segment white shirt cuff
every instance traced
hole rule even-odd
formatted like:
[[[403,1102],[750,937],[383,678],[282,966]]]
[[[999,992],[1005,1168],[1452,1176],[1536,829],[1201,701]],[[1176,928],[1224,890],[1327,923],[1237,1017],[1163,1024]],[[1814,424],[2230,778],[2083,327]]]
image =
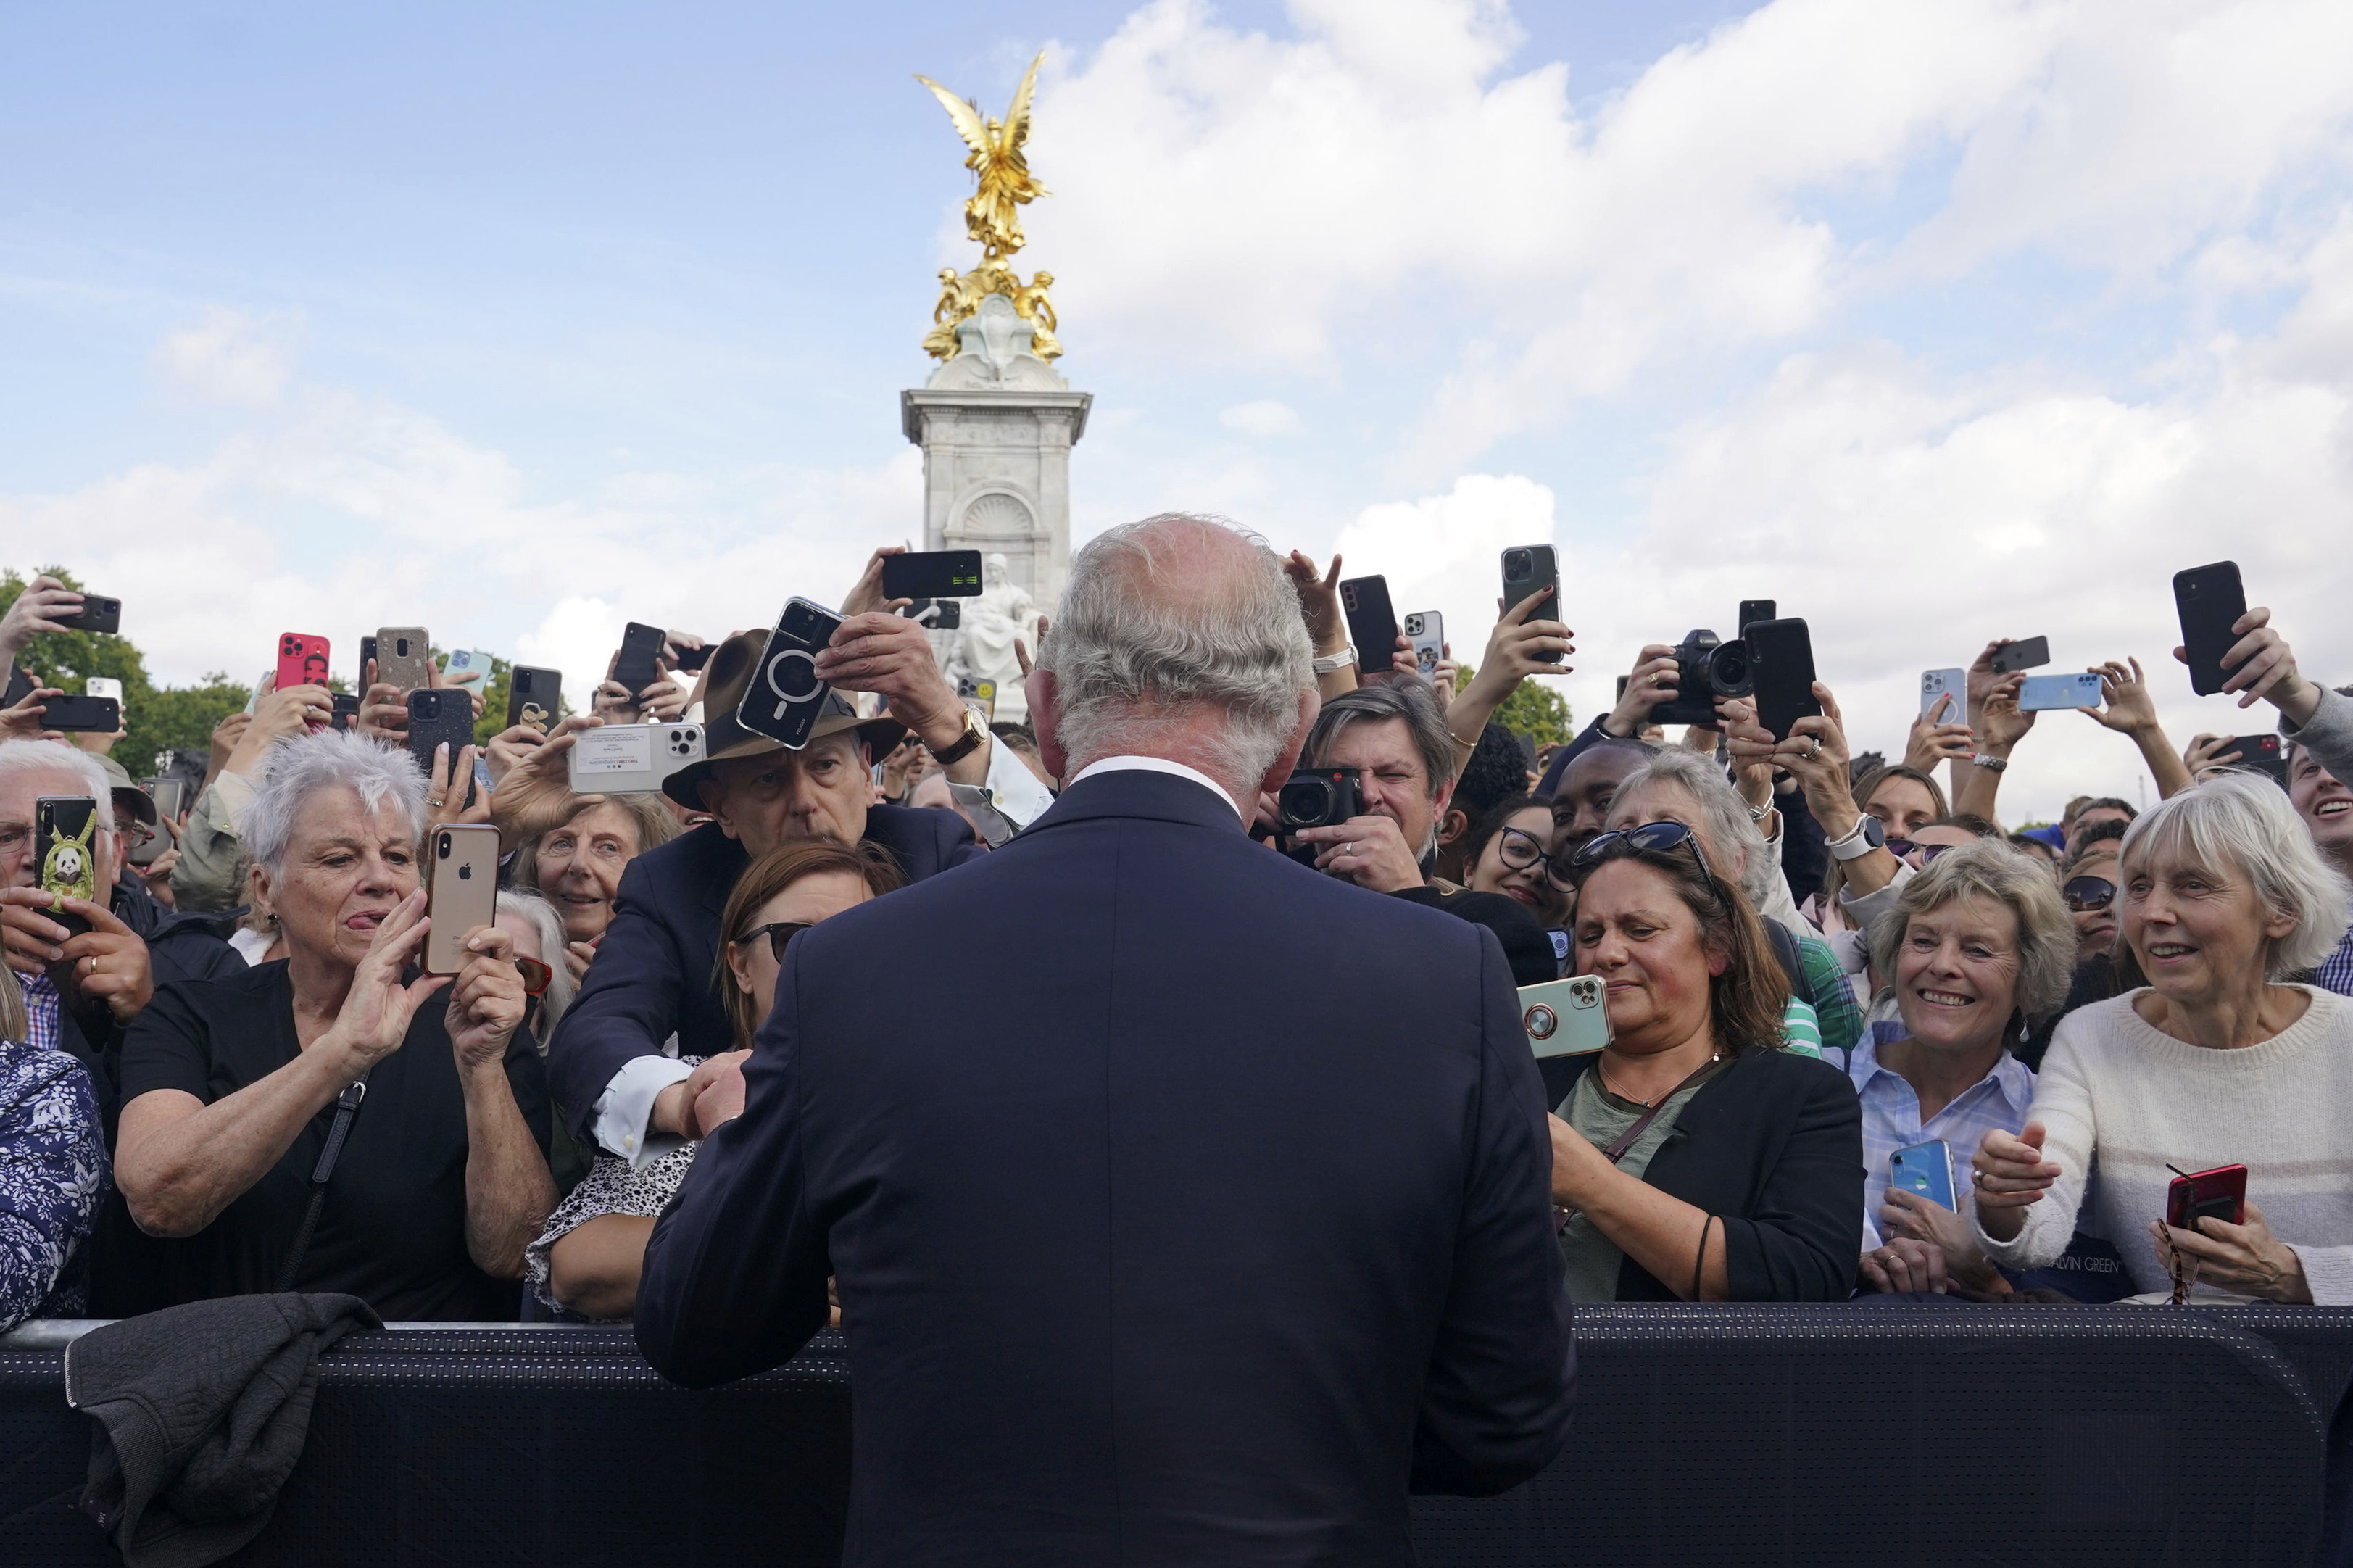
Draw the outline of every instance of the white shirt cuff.
[[[987,804],[1017,831],[1028,827],[1054,804],[1053,795],[1040,783],[1012,748],[1001,742],[1001,738],[992,742],[983,784],[978,787],[987,795]]]
[[[672,1135],[649,1132],[649,1124],[656,1099],[664,1089],[691,1076],[692,1069],[688,1064],[665,1055],[633,1058],[616,1074],[596,1104],[591,1128],[597,1143],[607,1152],[628,1161],[634,1171],[683,1144],[683,1141]]]

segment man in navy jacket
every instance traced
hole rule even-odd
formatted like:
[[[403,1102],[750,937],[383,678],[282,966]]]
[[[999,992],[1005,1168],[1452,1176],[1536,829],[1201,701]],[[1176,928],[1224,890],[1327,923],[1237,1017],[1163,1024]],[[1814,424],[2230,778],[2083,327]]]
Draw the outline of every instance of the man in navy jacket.
[[[706,1386],[784,1362],[827,1320],[827,1277],[837,1276],[854,1385],[850,1563],[1409,1563],[1409,1489],[1493,1493],[1542,1469],[1564,1441],[1575,1381],[1567,1309],[1551,1215],[1546,1110],[1504,956],[1488,930],[1314,874],[1248,839],[1240,805],[1284,778],[1314,710],[1308,640],[1276,558],[1228,529],[1191,519],[1157,519],[1107,532],[1082,551],[1029,692],[1048,768],[1070,781],[1058,805],[1008,846],[965,869],[851,909],[795,937],[745,1076],[744,1112],[714,1131],[649,1244],[635,1322],[640,1346],[668,1377]]]

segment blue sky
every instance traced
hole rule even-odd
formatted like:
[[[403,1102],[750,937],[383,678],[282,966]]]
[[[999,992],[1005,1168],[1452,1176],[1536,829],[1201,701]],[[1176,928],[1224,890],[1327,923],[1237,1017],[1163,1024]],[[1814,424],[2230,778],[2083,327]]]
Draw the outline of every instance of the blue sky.
[[[913,71],[1000,105],[1044,47],[1028,264],[1057,273],[1068,376],[1097,400],[1072,470],[1080,533],[1167,507],[1208,508],[1389,578],[1403,607],[1442,608],[1463,657],[1477,657],[1501,544],[1552,537],[1565,552],[1581,651],[1566,693],[1588,713],[1641,641],[1725,620],[1737,597],[1771,595],[1808,618],[1863,745],[1896,746],[1918,668],[1963,662],[1990,635],[2050,634],[2062,664],[2168,648],[2171,571],[2233,555],[2319,673],[2353,677],[2339,546],[2352,489],[2352,21],[2342,5],[1965,3],[1517,6],[1461,0],[1156,5],[781,10],[753,6],[16,7],[0,30],[0,562],[63,559],[127,603],[126,622],[165,678],[260,668],[277,629],[356,635],[390,621],[585,674],[629,617],[715,630],[765,621],[786,594],[834,595],[866,548],[919,528],[914,455],[897,429],[940,265],[963,264],[961,148]],[[2139,768],[2123,741],[2058,714],[2022,750],[2011,809],[2050,809],[2077,786],[2132,794]],[[2253,728],[2166,670],[2166,719],[2177,730]]]

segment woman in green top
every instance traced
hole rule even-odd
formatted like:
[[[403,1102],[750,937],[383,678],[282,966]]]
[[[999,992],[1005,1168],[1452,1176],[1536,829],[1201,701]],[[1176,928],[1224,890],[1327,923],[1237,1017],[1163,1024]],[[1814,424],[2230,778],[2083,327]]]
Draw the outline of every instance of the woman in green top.
[[[1552,1119],[1555,1203],[1568,1213],[1561,1237],[1574,1300],[1824,1300],[1848,1297],[1862,1232],[1863,1169],[1858,1101],[1843,1073],[1782,1048],[1782,1021],[1789,990],[1757,915],[1737,886],[1710,872],[1696,836],[1679,822],[1659,822],[1592,839],[1569,862],[1578,898],[1574,929],[1577,972],[1603,977],[1612,1037]]]

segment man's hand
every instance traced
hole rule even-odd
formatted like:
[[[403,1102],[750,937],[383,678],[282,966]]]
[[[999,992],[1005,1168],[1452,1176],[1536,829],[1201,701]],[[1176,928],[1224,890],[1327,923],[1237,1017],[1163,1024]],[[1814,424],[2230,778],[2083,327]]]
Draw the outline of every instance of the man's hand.
[[[1301,841],[1328,847],[1317,855],[1316,868],[1328,874],[1345,878],[1360,887],[1381,892],[1392,892],[1425,885],[1417,857],[1409,847],[1397,823],[1384,815],[1358,816],[1341,825],[1302,829],[1291,836]]]
[[[751,1054],[748,1049],[725,1052],[704,1064],[717,1068],[691,1100],[689,1137],[706,1138],[722,1124],[742,1114],[745,1091],[741,1065]]]
[[[954,745],[963,733],[965,709],[940,668],[925,632],[914,621],[875,610],[847,617],[815,659],[816,676],[840,690],[874,692],[888,698],[892,716],[907,725],[934,752]]]
[[[1343,559],[1335,553],[1326,573],[1319,577],[1314,561],[1303,552],[1294,550],[1282,566],[1298,592],[1303,615],[1317,657],[1335,656],[1348,645],[1348,635],[1336,588]]]
[[[101,1001],[120,1024],[130,1025],[153,994],[150,957],[146,944],[103,905],[78,899],[63,900],[64,910],[85,920],[91,929],[63,942],[60,951],[64,959],[71,963],[77,986],[84,996]]]
[[[697,1065],[683,1080],[666,1086],[658,1095],[649,1119],[649,1131],[691,1140],[702,1138],[704,1131],[697,1118],[696,1106],[704,1093],[719,1079],[732,1072],[740,1079],[740,1063],[748,1052],[723,1052]],[[736,1101],[740,1110],[740,1087]]]
[[[880,546],[870,556],[859,578],[841,603],[839,612],[844,618],[870,613],[886,612],[911,600],[887,598],[882,590],[883,563],[887,557],[905,553],[909,547],[903,544]]]
[[[1656,706],[1674,700],[1679,691],[1678,665],[1673,647],[1655,644],[1643,646],[1629,678],[1625,690],[1601,725],[1605,732],[1622,739],[1635,737],[1651,722],[1651,713]]]
[[[82,594],[68,588],[55,577],[43,574],[35,577],[21,592],[0,620],[0,654],[11,661],[26,648],[37,635],[70,631],[62,620],[79,612],[83,603]]]
[[[49,698],[65,695],[62,689],[37,686],[16,705],[0,710],[0,741],[40,739],[63,740],[63,732],[47,730],[44,706]]]
[[[0,889],[0,949],[4,949],[8,965],[19,974],[37,975],[44,973],[49,964],[63,961],[62,944],[73,934],[49,918],[53,899],[39,888]]]

